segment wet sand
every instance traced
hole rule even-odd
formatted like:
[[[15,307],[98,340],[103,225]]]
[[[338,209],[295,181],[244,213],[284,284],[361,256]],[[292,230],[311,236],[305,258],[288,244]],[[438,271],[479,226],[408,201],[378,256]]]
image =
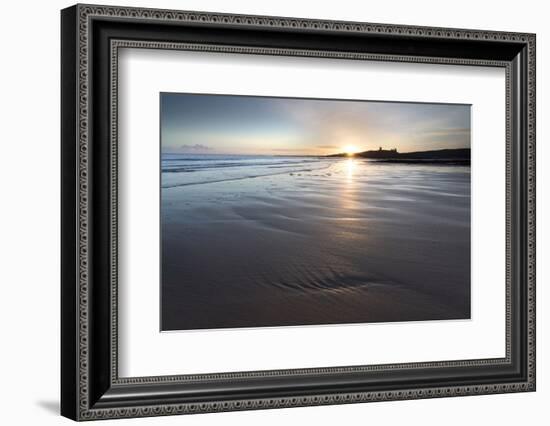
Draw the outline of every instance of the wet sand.
[[[387,164],[359,159],[330,159],[291,167],[272,165],[256,167],[253,173],[238,167],[226,167],[223,172],[201,169],[199,174],[163,175],[161,211],[162,229],[162,330],[174,330],[348,323],[462,319],[470,318],[470,167],[444,165]]]

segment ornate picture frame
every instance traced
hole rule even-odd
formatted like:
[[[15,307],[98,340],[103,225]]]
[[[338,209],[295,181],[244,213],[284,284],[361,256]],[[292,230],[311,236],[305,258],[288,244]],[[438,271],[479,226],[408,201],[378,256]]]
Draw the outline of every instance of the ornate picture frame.
[[[87,5],[77,5],[61,11],[62,97],[62,272],[61,295],[62,339],[61,414],[74,420],[85,420],[258,409],[530,391],[535,391],[535,34],[517,33],[271,17]],[[503,68],[506,73],[506,249],[506,356],[501,358],[394,364],[360,365],[319,368],[144,377],[119,377],[118,369],[117,216],[117,101],[119,48],[181,50],[416,63],[489,66]]]

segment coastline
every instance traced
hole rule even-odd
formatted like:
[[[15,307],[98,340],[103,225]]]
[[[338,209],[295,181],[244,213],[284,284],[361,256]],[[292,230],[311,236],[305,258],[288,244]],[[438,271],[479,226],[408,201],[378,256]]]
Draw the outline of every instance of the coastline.
[[[162,188],[162,330],[348,323],[464,319],[470,316],[469,271],[469,235],[470,167],[465,167],[415,163],[406,165],[347,158],[329,160],[329,166],[296,172],[286,170],[282,173],[250,177],[255,166],[246,165],[239,180],[208,181],[221,173],[227,178],[229,168],[200,172],[203,184]],[[234,177],[237,169],[233,168],[230,174]]]

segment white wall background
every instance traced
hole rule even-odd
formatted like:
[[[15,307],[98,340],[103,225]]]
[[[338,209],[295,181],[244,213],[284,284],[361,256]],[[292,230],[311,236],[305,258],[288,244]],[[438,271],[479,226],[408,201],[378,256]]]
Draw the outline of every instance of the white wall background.
[[[31,1],[11,2],[2,5],[0,84],[0,198],[0,379],[1,423],[8,425],[27,424],[32,425],[69,424],[69,420],[59,417],[59,175],[59,10],[73,3],[65,1],[53,0],[47,2]],[[550,315],[550,292],[545,288],[550,278],[550,189],[550,167],[545,167],[545,160],[550,158],[550,149],[547,143],[550,127],[545,119],[550,113],[548,82],[550,71],[550,34],[544,2],[535,0],[513,1],[485,1],[465,0],[449,3],[433,0],[366,2],[343,0],[329,2],[286,0],[253,1],[249,0],[151,0],[113,1],[103,0],[102,4],[120,4],[136,6],[390,23],[532,32],[537,33],[538,182],[538,293],[538,389],[536,393],[487,396],[244,412],[147,419],[118,420],[119,424],[175,424],[202,425],[356,424],[461,425],[488,422],[502,425],[531,424],[546,424],[550,397]]]

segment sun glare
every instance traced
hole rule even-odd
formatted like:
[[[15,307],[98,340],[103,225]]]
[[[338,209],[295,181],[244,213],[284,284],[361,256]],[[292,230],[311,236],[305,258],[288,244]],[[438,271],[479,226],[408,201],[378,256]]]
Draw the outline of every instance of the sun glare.
[[[356,153],[357,152],[357,148],[355,146],[351,145],[348,145],[344,147],[344,152],[348,155],[350,156]]]

